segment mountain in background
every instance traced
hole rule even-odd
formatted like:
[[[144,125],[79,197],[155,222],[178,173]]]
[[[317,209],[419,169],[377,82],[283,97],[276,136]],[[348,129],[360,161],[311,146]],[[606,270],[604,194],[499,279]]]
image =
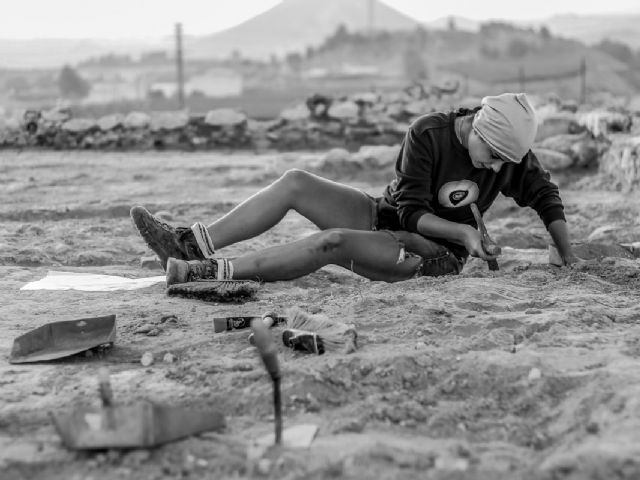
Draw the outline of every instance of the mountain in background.
[[[140,40],[66,39],[26,39],[12,40],[0,39],[0,68],[23,69],[31,69],[35,68],[42,69],[59,68],[65,64],[75,64],[88,58],[110,54],[117,54],[138,55],[151,50],[172,48],[174,39],[164,39],[159,38],[155,40],[144,41]]]
[[[188,40],[185,44],[189,56],[193,58],[225,57],[237,50],[244,56],[252,58],[268,58],[272,54],[281,55],[291,52],[302,52],[309,46],[316,46],[335,31],[341,23],[350,31],[367,31],[372,23],[374,30],[413,30],[419,25],[418,21],[376,0],[289,0],[285,0],[273,8],[233,28],[208,36]]]
[[[367,31],[372,23],[374,30],[413,30],[421,23],[377,0],[285,0],[266,12],[252,18],[237,26],[211,35],[185,37],[185,58],[197,59],[227,57],[234,51],[240,52],[244,57],[268,59],[271,54],[281,55],[292,52],[304,52],[306,48],[318,46],[342,24],[351,32]],[[174,51],[173,37],[169,34],[145,41],[140,40],[66,39],[0,40],[0,68],[59,68],[64,64],[75,64],[85,59],[111,54],[127,54],[135,57],[153,50]],[[624,15],[562,15],[527,22],[504,19],[499,21],[521,26],[528,25],[537,28],[545,24],[554,36],[574,38],[589,44],[599,43],[604,38],[626,43],[634,49],[640,49],[640,10]],[[447,29],[452,18],[458,30],[478,31],[481,22],[461,17],[446,17],[422,25],[428,29]],[[185,24],[185,32],[190,29]]]
[[[623,14],[582,15],[570,14],[558,15],[547,18],[527,21],[502,19],[496,21],[509,23],[522,27],[530,26],[536,28],[546,26],[553,35],[566,38],[578,40],[588,45],[596,44],[606,39],[624,43],[635,49],[640,49],[640,11]],[[452,18],[457,29],[474,32],[478,31],[481,24],[491,20],[479,21],[457,16],[443,17],[426,23],[425,27],[429,29],[447,29]]]
[[[545,24],[554,35],[576,39],[588,44],[594,44],[606,39],[625,43],[634,49],[640,49],[640,11],[623,15],[591,15],[587,16],[569,15],[559,15],[534,23],[540,25]]]

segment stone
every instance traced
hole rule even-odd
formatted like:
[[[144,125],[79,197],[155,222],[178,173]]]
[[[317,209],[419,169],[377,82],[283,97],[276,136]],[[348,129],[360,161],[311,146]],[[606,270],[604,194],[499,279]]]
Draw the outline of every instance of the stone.
[[[538,380],[542,377],[542,373],[540,369],[533,367],[530,371],[528,375],[528,380],[531,382]]]
[[[400,145],[387,146],[385,145],[363,145],[353,157],[354,160],[384,168],[390,167],[394,165],[400,152]]]
[[[124,124],[124,116],[121,114],[113,114],[111,115],[104,116],[97,120],[97,125],[100,130],[105,131],[109,131],[121,126]]]
[[[171,353],[166,353],[163,357],[163,362],[166,363],[174,363],[176,359],[175,355],[174,355]]]
[[[535,155],[546,170],[557,171],[567,169],[573,165],[574,161],[570,156],[563,153],[552,150],[535,147],[532,150]]]
[[[283,110],[280,114],[280,118],[287,121],[292,123],[304,121],[310,118],[311,114],[308,108],[305,104],[300,104],[293,107]]]
[[[550,114],[541,120],[539,123],[535,141],[538,142],[552,136],[563,134],[578,133],[581,129],[575,114],[568,112],[559,112],[554,114]]]
[[[148,333],[155,328],[155,326],[151,324],[144,324],[140,326],[133,332],[136,334],[146,334]]]
[[[124,127],[130,129],[142,129],[147,128],[150,124],[151,119],[149,115],[143,112],[134,112],[129,113],[124,119],[123,124]]]
[[[343,148],[333,148],[327,152],[321,160],[322,163],[334,163],[338,162],[339,163],[351,161],[352,157],[350,152]]]
[[[63,123],[71,119],[72,115],[70,110],[65,108],[60,109],[54,109],[46,111],[41,111],[41,119],[45,122],[54,123]]]
[[[332,104],[328,110],[328,117],[343,120],[354,120],[358,118],[359,114],[359,106],[355,102],[351,101],[345,101]]]
[[[150,352],[145,352],[141,357],[140,362],[143,366],[147,367],[153,364],[154,362],[154,358],[152,353]]]
[[[222,108],[209,111],[206,115],[204,122],[208,125],[219,127],[223,127],[236,126],[244,123],[248,120],[245,114],[229,108]]]
[[[170,112],[155,112],[151,115],[150,126],[151,131],[176,130],[186,127],[189,123],[189,115],[185,112]]]
[[[153,255],[155,256],[146,256],[141,258],[140,263],[141,268],[146,269],[154,270],[157,269],[162,269],[162,267],[160,261],[157,256]]]
[[[61,129],[64,131],[75,133],[83,133],[89,131],[97,126],[95,121],[91,119],[81,118],[75,118],[67,121],[62,124]]]
[[[618,181],[624,190],[631,190],[640,185],[640,135],[633,137],[624,137],[614,139],[610,147],[604,154],[599,162],[599,171],[603,173],[611,175],[614,179]]]
[[[426,100],[418,100],[410,102],[403,107],[404,112],[412,116],[420,116],[433,111],[433,106],[430,101]]]
[[[578,115],[578,123],[586,128],[596,137],[605,136],[612,132],[629,132],[633,123],[630,115],[624,113],[605,110],[595,110]]]

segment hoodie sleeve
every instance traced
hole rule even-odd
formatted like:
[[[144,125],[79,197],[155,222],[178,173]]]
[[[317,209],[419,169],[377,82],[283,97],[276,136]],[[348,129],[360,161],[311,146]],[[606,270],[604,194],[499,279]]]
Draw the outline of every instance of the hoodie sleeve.
[[[396,162],[395,172],[396,176],[393,198],[396,203],[400,223],[406,231],[417,232],[417,220],[424,214],[433,212],[431,205],[433,195],[431,189],[431,177],[433,165],[433,154],[429,144],[429,137],[420,137],[416,132],[414,126],[410,126],[402,145],[401,151]]]
[[[513,198],[520,207],[529,206],[536,211],[546,227],[555,220],[565,220],[564,209],[557,185],[550,181],[550,173],[544,170],[537,158],[530,150],[521,163],[514,167],[513,174],[510,179],[501,190],[504,195]]]

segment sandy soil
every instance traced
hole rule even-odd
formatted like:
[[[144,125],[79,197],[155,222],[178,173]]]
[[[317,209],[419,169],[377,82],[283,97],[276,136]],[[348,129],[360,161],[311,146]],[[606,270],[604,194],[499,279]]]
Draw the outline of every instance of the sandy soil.
[[[130,292],[18,291],[21,286],[54,270],[105,273],[141,278],[162,273],[140,268],[140,257],[150,254],[127,217],[130,206],[141,203],[154,211],[166,211],[174,224],[212,220],[286,170],[312,164],[319,154],[238,154],[3,152],[0,158],[0,472],[1,479],[244,478],[251,475],[246,448],[256,436],[272,431],[271,385],[244,332],[214,334],[211,318],[219,315],[258,314],[291,306],[356,323],[362,348],[352,355],[330,354],[319,357],[282,350],[280,358],[284,373],[285,425],[316,423],[321,429],[310,450],[286,452],[270,466],[273,478],[392,478],[479,479],[640,478],[640,260],[610,257],[567,270],[548,265],[547,236],[534,212],[518,208],[510,199],[500,199],[488,213],[488,229],[505,248],[500,272],[489,272],[483,262],[471,261],[461,276],[422,278],[394,284],[367,281],[334,266],[293,282],[265,284],[254,300],[241,304],[218,304],[166,296],[162,285]],[[146,451],[73,453],[61,446],[47,412],[72,408],[76,404],[98,404],[96,374],[104,365],[110,369],[116,400],[123,403],[145,398],[178,405],[208,404],[219,407],[227,416],[228,428]],[[106,354],[33,365],[10,365],[7,360],[14,337],[46,322],[117,313],[118,335],[116,346]],[[586,188],[603,182],[582,180],[576,190],[566,181],[563,195],[575,240],[614,243],[640,240],[640,196]],[[315,230],[307,221],[292,213],[270,233],[224,250],[228,256],[298,238]],[[390,172],[370,172],[362,177],[329,173],[377,195]],[[156,337],[134,332],[142,325],[153,324],[161,331]],[[159,360],[145,368],[138,360],[148,350]],[[170,365],[160,360],[169,351],[178,359]]]

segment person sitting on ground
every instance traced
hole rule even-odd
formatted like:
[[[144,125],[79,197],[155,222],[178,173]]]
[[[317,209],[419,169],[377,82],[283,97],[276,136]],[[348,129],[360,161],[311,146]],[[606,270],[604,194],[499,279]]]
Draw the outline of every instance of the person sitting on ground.
[[[166,271],[168,285],[202,278],[277,281],[295,279],[329,264],[339,265],[369,279],[393,282],[420,276],[435,276],[460,273],[469,255],[488,261],[496,258],[484,252],[470,204],[475,203],[483,214],[500,193],[513,198],[520,207],[529,206],[538,213],[566,266],[577,260],[571,249],[563,205],[557,187],[531,151],[537,128],[534,110],[524,93],[483,97],[480,108],[425,114],[412,123],[405,136],[395,166],[396,177],[377,199],[358,189],[328,180],[299,169],[288,170],[277,180],[241,203],[209,226],[197,222],[191,228],[175,228],[159,220],[141,206],[132,207],[131,216],[142,237],[159,258]],[[219,258],[214,252],[231,244],[257,236],[275,226],[292,209],[315,224],[320,231],[298,241],[246,254],[233,259]]]

